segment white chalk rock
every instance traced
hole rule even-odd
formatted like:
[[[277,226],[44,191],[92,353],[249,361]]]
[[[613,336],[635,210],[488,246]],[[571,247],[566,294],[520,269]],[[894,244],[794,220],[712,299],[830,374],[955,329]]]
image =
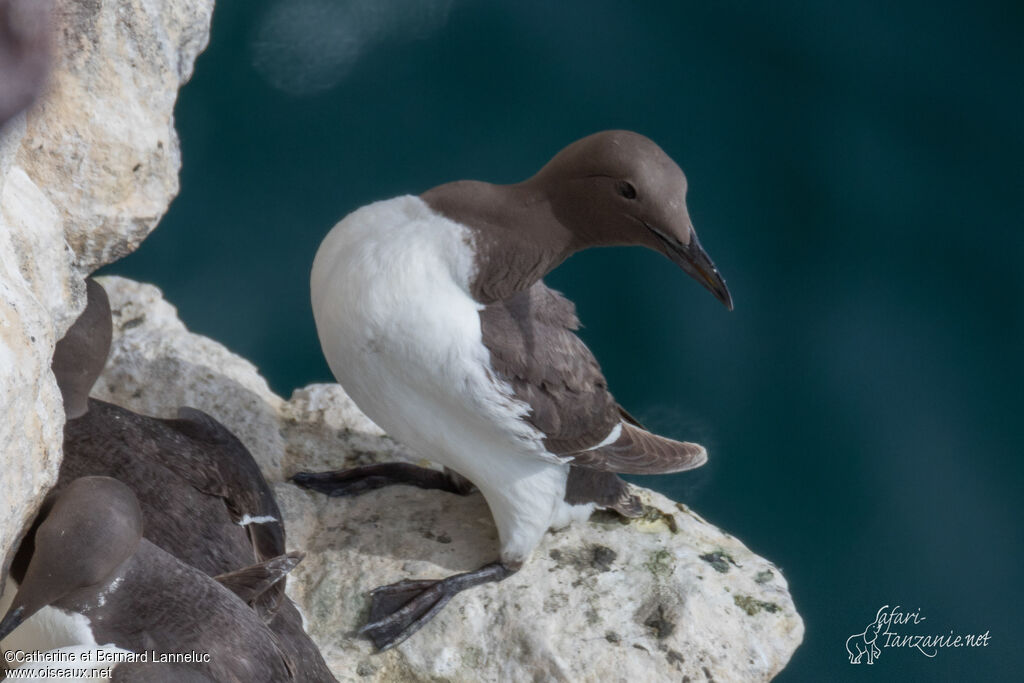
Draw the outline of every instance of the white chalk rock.
[[[64,416],[60,395],[49,368],[54,346],[85,305],[83,277],[94,269],[132,251],[155,226],[178,189],[179,150],[173,126],[173,106],[179,87],[190,75],[194,59],[207,42],[213,0],[111,0],[100,2],[57,0],[54,11],[52,71],[45,95],[26,113],[9,122],[0,135],[0,491],[0,570],[10,559],[10,551],[56,475],[60,457]]]
[[[28,116],[24,137],[16,161],[59,210],[67,243],[71,246],[78,269],[85,274],[132,252],[155,227],[179,188],[180,149],[173,123],[173,108],[180,86],[191,76],[194,60],[207,43],[214,0],[110,0],[102,2],[59,1],[55,13],[57,51],[48,91]]]
[[[779,569],[685,507],[649,490],[638,489],[649,511],[645,518],[627,523],[609,512],[547,536],[520,572],[500,583],[481,586],[458,595],[432,622],[395,649],[380,655],[355,632],[365,622],[371,588],[406,578],[439,578],[493,561],[498,555],[497,532],[483,498],[396,486],[352,498],[330,498],[298,489],[281,478],[301,469],[322,470],[416,456],[396,445],[368,420],[337,385],[315,385],[296,391],[289,402],[272,395],[254,367],[207,338],[188,333],[154,287],[119,278],[104,278],[116,319],[113,353],[94,395],[149,414],[172,415],[180,404],[196,405],[226,423],[257,456],[272,481],[286,521],[290,547],[303,550],[307,556],[289,577],[289,592],[305,613],[309,631],[340,681],[682,681],[768,681],[785,666],[803,636],[803,626]]]

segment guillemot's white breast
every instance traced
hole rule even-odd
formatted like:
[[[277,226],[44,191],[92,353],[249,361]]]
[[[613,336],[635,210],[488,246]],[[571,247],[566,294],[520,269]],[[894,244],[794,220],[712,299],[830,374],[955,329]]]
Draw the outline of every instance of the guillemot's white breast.
[[[561,516],[568,465],[545,449],[541,434],[523,419],[529,410],[493,372],[489,352],[482,342],[479,311],[484,307],[472,298],[469,289],[475,266],[472,235],[467,227],[436,213],[418,197],[404,196],[364,206],[343,219],[326,237],[315,258],[311,280],[313,310],[321,343],[331,371],[362,411],[392,436],[420,450],[421,454],[462,474],[479,487],[491,507],[501,536],[504,558],[512,563],[522,561],[549,525]]]
[[[109,643],[99,644],[95,638],[90,620],[82,614],[46,605],[0,642],[0,650],[11,655],[7,665],[10,669],[21,669],[19,676],[39,681],[67,681],[78,680],[102,683],[111,679],[99,676],[101,671],[116,668],[114,654],[131,655],[130,651]],[[18,590],[18,584],[8,575],[4,591],[0,599],[0,615],[6,614]],[[83,677],[79,675],[84,671],[89,672]]]
[[[15,651],[30,652],[45,651],[78,645],[82,645],[94,648],[98,645],[94,637],[88,618],[80,614],[51,606],[45,606],[23,624],[20,628],[9,635],[0,642],[0,647],[5,651]],[[18,590],[18,584],[8,575],[5,579],[4,593],[0,598],[0,615],[7,613]]]

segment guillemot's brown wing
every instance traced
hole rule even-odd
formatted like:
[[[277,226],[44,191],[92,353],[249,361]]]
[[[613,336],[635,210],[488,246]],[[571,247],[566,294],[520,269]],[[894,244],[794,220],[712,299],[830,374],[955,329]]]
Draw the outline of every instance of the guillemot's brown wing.
[[[580,328],[574,304],[539,281],[533,286],[506,299],[486,306],[480,313],[483,344],[490,350],[493,370],[512,387],[515,397],[532,408],[525,419],[545,435],[544,444],[551,453],[572,457],[573,466],[618,473],[651,474],[675,472],[697,467],[706,461],[706,452],[700,445],[671,440],[647,432],[616,403],[594,356],[574,331]]]
[[[197,489],[207,494],[221,497],[232,520],[246,528],[257,561],[264,562],[285,554],[285,533],[281,513],[266,481],[249,451],[233,433],[207,413],[190,407],[181,407],[178,411],[178,419],[161,421],[194,442],[203,443],[203,449],[189,448],[190,458],[180,458],[179,463],[189,463],[184,467],[178,466],[175,471]],[[271,586],[258,597],[257,612],[267,621],[274,618],[284,594],[285,581]]]
[[[256,560],[265,561],[285,553],[285,535],[281,512],[266,481],[249,451],[231,431],[207,413],[191,407],[181,407],[178,411],[178,419],[161,421],[193,441],[202,443],[204,447],[199,449],[189,448],[188,466],[175,468],[176,473],[202,492],[221,497],[233,521],[247,527],[253,546]],[[171,458],[165,458],[164,464],[172,468]]]
[[[573,465],[626,474],[659,474],[683,471],[699,467],[707,461],[706,450],[698,444],[671,440],[651,433],[628,424],[623,424],[621,434],[618,439],[608,445],[574,454]]]
[[[190,469],[178,468],[177,473],[205,493],[222,498],[232,520],[248,528],[257,560],[262,561],[285,554],[285,530],[280,509],[249,450],[229,429],[202,411],[187,407],[178,409],[178,419],[162,421],[193,440],[202,442],[207,446],[199,452],[205,457],[202,462],[193,457]]]
[[[281,580],[304,558],[304,553],[295,551],[244,568],[212,577],[216,581],[230,590],[255,610],[265,622],[271,621],[277,613],[265,612],[268,607],[276,607],[276,605],[268,605],[259,599],[271,588],[280,584]]]

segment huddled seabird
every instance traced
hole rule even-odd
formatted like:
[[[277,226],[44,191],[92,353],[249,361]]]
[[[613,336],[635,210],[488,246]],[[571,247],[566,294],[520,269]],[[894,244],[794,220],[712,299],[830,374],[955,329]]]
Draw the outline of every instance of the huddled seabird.
[[[477,570],[434,581],[404,581],[374,590],[365,634],[384,650],[421,628],[457,591],[505,578],[522,566],[547,529],[585,518],[598,506],[636,516],[639,504],[616,473],[659,474],[689,470],[707,461],[704,447],[659,436],[644,429],[613,399],[594,356],[574,333],[579,325],[573,304],[540,280],[575,251],[598,246],[641,245],[665,254],[731,310],[732,300],[725,282],[698,241],[686,207],[687,182],[679,166],[649,138],[628,131],[608,131],[589,136],[566,147],[529,180],[511,186],[464,180],[438,186],[418,196],[404,196],[363,206],[333,227],[317,251],[311,275],[312,305],[320,342],[333,374],[362,411],[395,438],[447,468],[445,473],[404,464],[384,464],[331,473],[298,473],[293,479],[302,486],[342,496],[397,482],[464,493],[475,485],[487,500],[500,534],[500,559]]]
[[[226,427],[204,412],[186,407],[179,409],[177,420],[149,417],[88,396],[106,363],[112,339],[111,313],[106,292],[98,282],[88,278],[86,309],[57,344],[51,366],[63,397],[67,418],[64,433],[64,454],[55,490],[82,476],[111,476],[129,485],[144,508],[147,538],[182,560],[213,576],[285,553],[285,533],[279,509],[270,488],[249,451]]]
[[[57,608],[49,619],[62,622],[80,645],[113,646],[127,654],[145,655],[148,661],[125,660],[129,666],[117,671],[112,680],[178,681],[183,680],[278,682],[296,680],[290,663],[276,636],[250,607],[223,584],[179,560],[143,538],[143,512],[129,486],[109,477],[82,477],[49,496],[29,537],[29,552],[15,569],[19,585],[7,612],[0,619],[0,641],[43,608]],[[295,563],[286,561],[261,573],[264,588],[278,581]],[[235,574],[227,582],[240,583]]]
[[[106,364],[112,337],[111,311],[106,293],[100,284],[88,278],[86,309],[56,346],[52,367],[63,397],[67,419],[64,432],[64,455],[53,494],[80,478],[92,476],[112,477],[127,485],[135,495],[143,513],[145,538],[177,559],[217,579],[250,604],[273,631],[292,666],[296,680],[324,682],[335,681],[315,644],[303,630],[302,616],[284,593],[286,580],[265,581],[296,555],[287,553],[281,511],[249,450],[225,427],[206,413],[192,408],[179,408],[177,419],[161,419],[139,414],[87,396]],[[15,564],[26,563],[32,547],[28,540],[16,555]]]

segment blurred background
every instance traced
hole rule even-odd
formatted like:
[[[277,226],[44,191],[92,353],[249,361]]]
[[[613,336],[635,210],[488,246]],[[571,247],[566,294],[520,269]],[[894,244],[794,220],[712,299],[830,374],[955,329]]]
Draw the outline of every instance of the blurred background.
[[[680,163],[690,178],[689,207],[704,245],[728,280],[737,306],[731,314],[669,261],[643,249],[604,249],[576,255],[547,279],[577,303],[585,339],[595,352],[619,401],[655,431],[708,445],[711,463],[699,472],[636,480],[685,502],[782,568],[807,627],[805,642],[779,680],[1020,680],[1017,660],[1024,637],[1019,603],[1024,555],[1019,504],[1024,487],[1024,362],[1024,230],[1024,3],[864,0],[855,3],[777,2],[475,2],[471,0],[217,0],[211,42],[176,108],[184,160],[181,191],[158,230],[134,254],[104,270],[159,284],[191,330],[213,337],[257,364],[277,393],[332,379],[319,348],[308,301],[308,274],[317,245],[337,220],[360,205],[463,178],[513,183],[530,175],[565,144],[599,129],[628,128],[649,135]],[[873,667],[849,665],[844,641],[872,621],[880,606],[899,604],[927,618],[916,633],[992,633],[988,648],[941,650],[933,660],[909,649],[888,649]]]

